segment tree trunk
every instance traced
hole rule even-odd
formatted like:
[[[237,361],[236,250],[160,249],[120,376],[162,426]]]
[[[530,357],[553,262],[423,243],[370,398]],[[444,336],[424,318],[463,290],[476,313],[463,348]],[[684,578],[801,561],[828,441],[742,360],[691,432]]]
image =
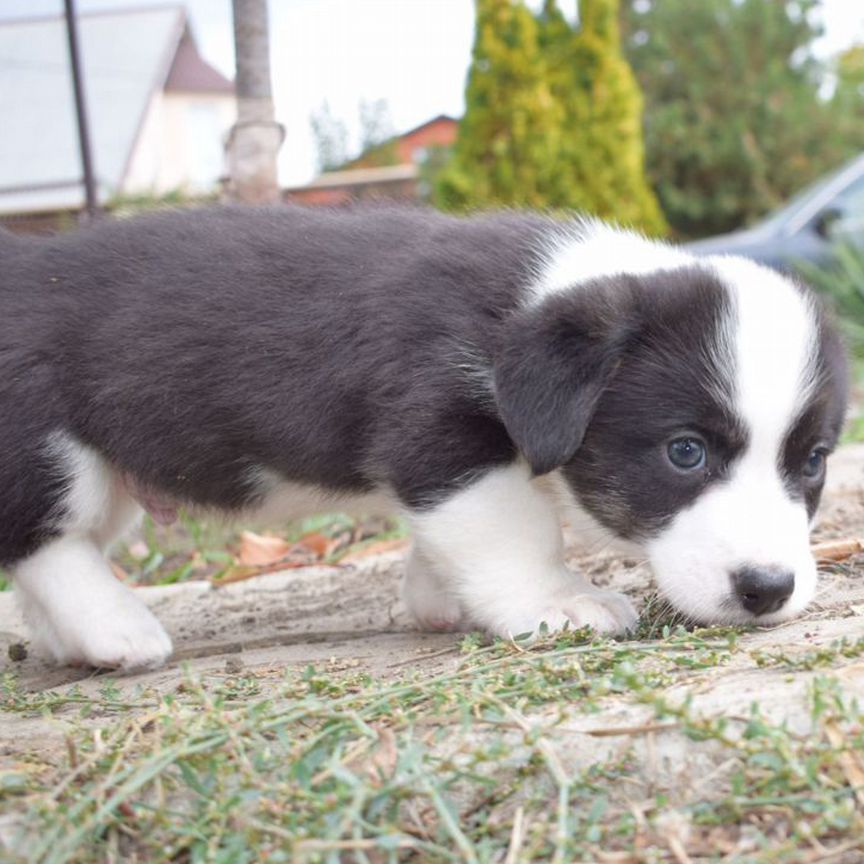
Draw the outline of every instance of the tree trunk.
[[[273,203],[279,200],[277,172],[277,155],[284,136],[284,128],[275,121],[270,82],[269,47],[267,0],[232,0],[233,8],[236,61],[236,88],[238,115],[227,144],[229,177],[226,192],[231,201],[246,203]]]

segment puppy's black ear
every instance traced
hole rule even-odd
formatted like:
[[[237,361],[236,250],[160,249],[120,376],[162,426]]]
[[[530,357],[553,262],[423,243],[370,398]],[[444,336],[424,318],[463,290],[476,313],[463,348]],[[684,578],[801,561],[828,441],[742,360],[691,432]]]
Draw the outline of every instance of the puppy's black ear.
[[[546,473],[568,462],[580,446],[596,405],[616,366],[633,327],[622,297],[613,298],[605,291],[594,292],[586,285],[578,295],[552,297],[537,306],[519,311],[507,322],[506,331],[494,363],[495,396],[500,415],[511,438],[528,461],[535,475]]]

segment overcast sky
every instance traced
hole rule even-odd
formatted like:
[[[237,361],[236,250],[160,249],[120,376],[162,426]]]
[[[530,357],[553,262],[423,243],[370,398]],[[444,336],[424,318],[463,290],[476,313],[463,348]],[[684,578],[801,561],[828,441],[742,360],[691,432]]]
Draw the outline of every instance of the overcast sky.
[[[458,116],[462,111],[464,85],[473,34],[473,0],[269,0],[271,23],[271,58],[276,116],[286,127],[286,140],[280,156],[280,180],[285,185],[300,184],[315,174],[315,150],[308,118],[326,99],[334,116],[344,119],[355,132],[360,100],[387,100],[395,131],[404,131],[442,113]],[[201,54],[229,77],[233,77],[233,41],[230,0],[184,0]],[[817,49],[824,55],[836,53],[855,41],[864,41],[864,4],[859,0],[823,0],[826,35]],[[62,0],[1,0],[0,18],[60,14],[63,6]],[[79,12],[147,5],[167,5],[165,0],[76,0]],[[567,14],[574,14],[576,0],[562,0],[561,5]]]

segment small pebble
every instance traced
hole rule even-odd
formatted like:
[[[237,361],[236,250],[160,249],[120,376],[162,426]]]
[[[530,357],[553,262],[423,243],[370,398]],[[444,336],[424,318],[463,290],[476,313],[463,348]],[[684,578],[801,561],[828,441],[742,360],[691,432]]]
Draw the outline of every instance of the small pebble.
[[[242,660],[236,657],[230,657],[226,662],[225,667],[225,671],[230,674],[238,674],[243,670],[244,666]]]
[[[8,648],[8,655],[10,659],[15,662],[20,662],[26,659],[28,655],[28,651],[26,645],[23,643],[11,643]]]

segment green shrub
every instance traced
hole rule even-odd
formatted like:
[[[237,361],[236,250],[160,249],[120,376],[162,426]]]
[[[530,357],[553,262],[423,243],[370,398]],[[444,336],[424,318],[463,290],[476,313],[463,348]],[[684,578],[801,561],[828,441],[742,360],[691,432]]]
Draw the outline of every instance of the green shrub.
[[[645,97],[645,139],[647,172],[673,231],[684,237],[708,236],[732,230],[759,218],[787,200],[790,195],[859,152],[864,135],[864,56],[852,49],[838,61],[836,98],[826,100],[822,89],[831,67],[811,47],[821,35],[819,0],[652,0],[621,0],[625,53]]]
[[[829,263],[820,267],[802,261],[797,265],[800,272],[809,283],[821,293],[829,297],[836,312],[850,348],[859,360],[864,360],[864,248],[846,243],[835,246]]]
[[[851,352],[852,396],[843,442],[864,442],[864,407],[862,403],[862,385],[864,381],[864,248],[847,243],[836,245],[828,263],[820,267],[801,261],[797,266],[800,273],[815,289],[828,298],[836,314],[847,345]]]

